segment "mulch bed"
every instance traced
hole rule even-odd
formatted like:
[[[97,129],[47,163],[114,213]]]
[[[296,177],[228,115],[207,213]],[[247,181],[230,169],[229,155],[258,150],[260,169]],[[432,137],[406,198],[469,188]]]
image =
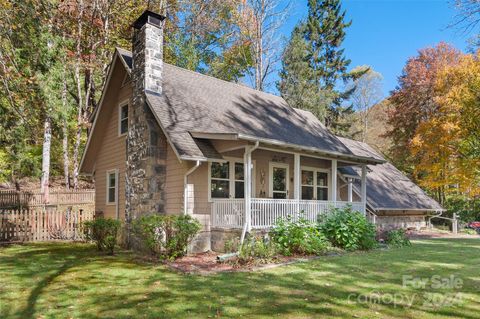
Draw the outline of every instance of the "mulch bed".
[[[205,252],[182,257],[174,261],[166,262],[167,266],[177,271],[188,273],[202,274],[206,275],[221,272],[239,272],[256,270],[267,269],[290,264],[315,259],[319,256],[282,256],[276,257],[272,262],[261,264],[262,263],[240,264],[238,263],[235,258],[222,262],[217,262],[217,256],[222,255],[222,253],[209,252]]]

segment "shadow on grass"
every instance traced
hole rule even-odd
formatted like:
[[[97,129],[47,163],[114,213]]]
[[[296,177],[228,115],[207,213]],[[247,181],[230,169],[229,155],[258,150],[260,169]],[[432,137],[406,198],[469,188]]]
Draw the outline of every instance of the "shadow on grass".
[[[380,317],[399,318],[412,317],[477,318],[480,310],[478,272],[480,240],[445,240],[418,241],[410,248],[349,254],[337,257],[323,257],[317,260],[259,272],[241,273],[222,273],[208,276],[186,275],[173,272],[160,265],[140,262],[129,252],[121,252],[115,257],[100,256],[91,246],[63,244],[48,245],[34,245],[0,251],[0,274],[18,282],[18,288],[27,292],[16,297],[24,301],[21,307],[16,307],[12,296],[5,301],[12,305],[5,317],[31,318],[43,315],[50,317],[65,317],[67,313],[76,318],[127,318],[143,316],[148,318],[231,317],[269,317],[281,314],[287,317]],[[423,307],[422,299],[428,291],[402,286],[402,275],[410,275],[425,278],[436,274],[446,277],[450,275],[460,276],[464,281],[461,291],[468,295],[461,307],[444,307],[433,309]],[[402,305],[362,303],[348,297],[376,292],[387,293],[419,294],[420,298],[410,307]],[[34,283],[30,278],[38,278]]]

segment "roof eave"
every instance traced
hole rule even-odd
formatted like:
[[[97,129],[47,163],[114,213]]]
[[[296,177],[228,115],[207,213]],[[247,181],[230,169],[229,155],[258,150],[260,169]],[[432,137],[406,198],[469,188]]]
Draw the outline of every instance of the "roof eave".
[[[285,143],[287,142],[277,140],[264,138],[260,138],[243,134],[238,134],[238,139],[241,139],[254,142],[258,141],[262,143],[278,146],[282,146],[290,148],[297,149],[301,151],[308,151],[321,154],[327,156],[351,161],[355,161],[364,164],[373,164],[371,165],[382,164],[387,161],[367,157],[345,154],[330,151],[326,151],[318,148],[299,145],[300,144]]]
[[[442,208],[441,209],[429,208],[398,208],[378,207],[379,208],[372,207],[377,211],[429,211],[433,212],[438,211],[446,211],[446,209]]]
[[[314,153],[318,153],[326,156],[358,162],[366,164],[373,164],[371,165],[382,164],[386,162],[386,161],[373,158],[353,155],[344,154],[335,152],[327,151],[318,148],[312,147],[308,147],[297,144],[287,143],[283,141],[273,139],[261,138],[245,134],[239,133],[218,133],[198,132],[194,132],[190,131],[191,136],[195,138],[211,139],[228,140],[244,140],[254,142],[259,142],[270,145],[287,147],[290,148],[297,149],[301,151],[309,151]]]

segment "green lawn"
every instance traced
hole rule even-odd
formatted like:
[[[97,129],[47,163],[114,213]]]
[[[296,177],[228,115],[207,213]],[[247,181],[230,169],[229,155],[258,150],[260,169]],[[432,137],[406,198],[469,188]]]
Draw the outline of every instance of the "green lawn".
[[[77,244],[44,244],[18,245],[0,248],[0,318],[184,318],[253,318],[310,318],[314,317],[367,318],[480,318],[480,240],[475,239],[415,241],[413,247],[362,253],[355,253],[333,257],[323,257],[317,260],[262,271],[241,273],[224,273],[207,276],[179,274],[159,265],[137,262],[131,253],[122,252],[113,257],[100,256],[91,245]],[[459,286],[446,289],[402,287],[402,275],[410,275],[424,279],[438,274],[444,278],[452,275],[463,281]],[[414,303],[410,307],[405,298],[414,298]],[[396,297],[399,304],[394,304],[390,297]],[[381,297],[378,303],[373,302],[376,296]],[[369,295],[372,302],[364,302]],[[428,304],[433,298],[434,304]]]

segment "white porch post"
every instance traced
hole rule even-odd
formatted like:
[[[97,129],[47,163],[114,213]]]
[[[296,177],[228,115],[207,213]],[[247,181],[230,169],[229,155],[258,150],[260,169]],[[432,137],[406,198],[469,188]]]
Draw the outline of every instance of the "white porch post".
[[[348,202],[353,202],[353,192],[352,188],[353,180],[352,178],[347,178],[348,188]]]
[[[331,183],[332,187],[331,194],[333,203],[337,201],[337,160],[335,159],[333,159],[331,164],[332,174],[331,173],[332,178],[332,182]]]
[[[247,231],[251,231],[251,174],[251,155],[250,148],[246,146],[244,157],[244,189],[245,211],[245,218],[247,227]]]
[[[300,158],[300,154],[296,153],[294,155],[294,199],[299,200],[300,198],[300,185],[301,181]]]
[[[296,212],[300,214],[300,202],[301,194],[300,190],[301,180],[301,169],[300,158],[300,154],[296,153],[294,155],[294,198],[296,201]]]
[[[361,184],[361,202],[363,203],[364,207],[364,214],[366,210],[365,210],[367,194],[366,184],[367,174],[367,167],[366,165],[362,165],[362,169]]]

